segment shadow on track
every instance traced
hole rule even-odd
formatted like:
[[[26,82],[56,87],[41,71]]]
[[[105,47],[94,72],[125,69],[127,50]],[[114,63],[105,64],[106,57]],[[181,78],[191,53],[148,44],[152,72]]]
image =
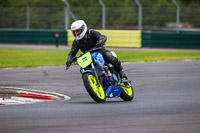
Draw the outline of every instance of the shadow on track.
[[[124,103],[132,103],[136,102],[134,100],[132,101],[124,101],[120,99],[118,99],[112,100],[114,99],[110,100],[110,99],[105,102],[103,103],[96,103],[96,102],[91,100],[89,101],[90,100],[86,101],[87,100],[81,101],[76,101],[72,103],[79,104],[117,104],[121,103],[119,104]]]

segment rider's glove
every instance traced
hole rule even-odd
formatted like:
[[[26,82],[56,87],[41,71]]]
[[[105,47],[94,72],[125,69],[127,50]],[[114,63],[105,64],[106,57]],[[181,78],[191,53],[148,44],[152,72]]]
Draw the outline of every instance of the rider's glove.
[[[102,47],[104,44],[102,40],[99,40],[95,47]]]

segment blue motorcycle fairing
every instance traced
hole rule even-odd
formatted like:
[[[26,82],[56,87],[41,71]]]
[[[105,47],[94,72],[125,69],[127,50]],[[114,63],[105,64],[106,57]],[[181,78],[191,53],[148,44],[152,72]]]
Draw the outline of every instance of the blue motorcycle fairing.
[[[101,71],[104,71],[104,66],[106,63],[104,59],[103,58],[102,54],[99,52],[92,52],[91,55],[94,60],[94,61],[99,67]]]
[[[106,91],[106,96],[107,98],[118,97],[120,96],[122,89],[120,86],[112,85],[108,87]]]

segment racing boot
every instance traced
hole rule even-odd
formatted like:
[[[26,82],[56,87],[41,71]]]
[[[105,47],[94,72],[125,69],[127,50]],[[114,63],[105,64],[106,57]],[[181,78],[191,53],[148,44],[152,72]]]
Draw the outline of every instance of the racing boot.
[[[120,61],[115,57],[114,56],[112,63],[112,64],[115,68],[117,72],[118,72],[121,79],[124,80],[122,79],[127,79],[127,78],[123,70],[123,68]]]
[[[127,79],[127,76],[126,76],[120,61],[118,59],[118,61],[115,65],[115,67],[117,71],[118,72],[121,79],[123,80]]]

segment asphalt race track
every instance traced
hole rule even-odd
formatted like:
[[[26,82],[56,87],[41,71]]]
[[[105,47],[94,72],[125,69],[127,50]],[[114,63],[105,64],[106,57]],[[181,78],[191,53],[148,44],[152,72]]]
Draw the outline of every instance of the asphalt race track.
[[[65,71],[65,66],[51,67],[29,68],[0,69],[0,86],[5,86],[20,87],[28,89],[35,89],[55,92],[64,94],[70,96],[72,100],[66,101],[59,101],[38,103],[34,104],[16,105],[0,106],[0,132],[3,133],[200,133],[200,60],[195,60],[191,61],[152,62],[146,63],[124,63],[123,65],[128,76],[132,81],[135,87],[135,97],[133,101],[129,102],[123,102],[120,98],[112,99],[107,99],[106,103],[100,104],[95,103],[88,95],[83,85],[79,71],[79,66],[72,66],[68,71]]]

